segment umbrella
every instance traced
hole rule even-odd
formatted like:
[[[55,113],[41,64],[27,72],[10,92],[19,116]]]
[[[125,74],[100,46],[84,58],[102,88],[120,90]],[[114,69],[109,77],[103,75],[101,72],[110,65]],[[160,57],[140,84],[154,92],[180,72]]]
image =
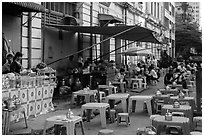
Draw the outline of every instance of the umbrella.
[[[152,51],[151,53],[150,49],[146,49],[137,47],[131,47],[133,48],[129,48],[122,53],[123,55],[134,56],[143,56],[152,55]]]

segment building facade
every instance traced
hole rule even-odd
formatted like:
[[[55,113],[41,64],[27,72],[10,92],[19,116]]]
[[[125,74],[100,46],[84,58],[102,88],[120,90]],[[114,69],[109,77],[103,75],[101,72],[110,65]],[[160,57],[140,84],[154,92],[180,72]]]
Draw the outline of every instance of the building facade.
[[[200,19],[201,17],[200,2],[187,2],[188,6],[188,8],[187,12],[189,12],[191,14],[193,21],[199,23],[197,24],[201,25],[200,22],[201,24]],[[183,11],[181,7],[180,8],[181,4],[180,2],[176,2],[176,12],[179,14],[183,13]]]
[[[175,35],[175,12],[174,14],[175,4],[170,2],[41,2],[37,2],[46,9],[42,12],[28,11],[16,16],[11,15],[3,11],[2,24],[3,32],[5,32],[8,39],[15,42],[18,46],[10,44],[14,52],[20,51],[24,54],[22,63],[25,68],[29,68],[35,66],[41,61],[45,62],[58,71],[58,75],[66,75],[66,71],[67,59],[59,60],[62,58],[73,53],[77,52],[77,53],[74,58],[76,59],[81,55],[85,61],[88,57],[94,60],[108,60],[106,61],[114,60],[119,68],[123,64],[127,64],[130,62],[136,63],[140,60],[145,60],[145,57],[131,57],[120,54],[130,47],[138,47],[141,49],[147,50],[152,52],[156,59],[160,59],[160,54],[161,50],[167,50],[170,56],[174,57]],[[155,33],[155,37],[163,44],[157,44],[145,42],[136,42],[107,37],[102,35],[76,32],[76,33],[48,26],[51,24],[58,24],[82,26],[106,26],[129,25],[139,25],[154,31]],[[113,19],[105,22],[102,17],[107,15]],[[82,52],[77,51],[87,48],[95,43],[95,46]],[[6,22],[13,22],[9,24]],[[7,18],[11,16],[11,19]]]

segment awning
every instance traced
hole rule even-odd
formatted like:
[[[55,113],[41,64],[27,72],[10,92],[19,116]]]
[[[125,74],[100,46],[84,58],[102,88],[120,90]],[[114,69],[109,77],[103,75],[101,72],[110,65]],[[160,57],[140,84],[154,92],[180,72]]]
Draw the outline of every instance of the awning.
[[[131,30],[130,30],[115,37],[115,38],[127,40],[133,41],[144,42],[149,42],[154,43],[161,44],[153,35],[153,31],[150,30],[139,26],[135,27],[135,26],[106,26],[102,27],[98,26],[73,26],[63,25],[49,24],[46,26],[55,27],[64,30],[76,32],[86,33],[97,34],[109,36],[112,36],[120,33],[126,30],[131,29]],[[132,30],[131,28],[136,27],[133,29]]]
[[[24,12],[45,12],[45,7],[39,4],[32,2],[3,2],[2,5],[3,9],[6,10],[10,10]]]
[[[98,14],[99,20],[102,21],[109,21],[109,23],[122,23],[123,21],[123,20],[115,16],[107,14]]]
[[[129,48],[123,52],[122,53],[123,55],[134,56],[141,56],[152,55],[152,51],[151,53],[150,49],[146,49],[138,47],[132,47],[134,48]]]

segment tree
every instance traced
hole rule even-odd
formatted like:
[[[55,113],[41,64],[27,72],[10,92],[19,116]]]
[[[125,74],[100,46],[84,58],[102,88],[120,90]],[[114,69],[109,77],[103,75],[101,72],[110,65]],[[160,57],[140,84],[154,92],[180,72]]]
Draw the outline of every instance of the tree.
[[[197,23],[197,22],[194,21],[191,12],[192,14],[192,9],[187,2],[181,2],[179,7],[182,9],[182,13],[180,14],[176,14],[176,26],[175,37],[176,51],[177,55],[182,55],[184,60],[188,59],[188,58],[191,54],[191,49],[194,48],[198,54],[202,52],[202,41],[201,36],[202,34],[200,30],[199,32],[199,27]]]

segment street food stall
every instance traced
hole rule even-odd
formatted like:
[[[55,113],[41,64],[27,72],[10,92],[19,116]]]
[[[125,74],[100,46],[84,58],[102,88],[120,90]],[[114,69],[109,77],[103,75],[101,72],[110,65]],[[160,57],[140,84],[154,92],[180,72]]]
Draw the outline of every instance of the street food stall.
[[[56,71],[49,67],[45,67],[45,68],[38,70],[38,72],[26,71],[22,72],[20,75],[16,75],[13,73],[3,74],[2,77],[2,95],[3,105],[2,107],[7,109],[10,110],[15,110],[15,104],[11,104],[13,103],[11,102],[8,104],[4,103],[10,100],[15,99],[19,99],[20,103],[19,101],[20,106],[24,108],[26,116],[26,118],[32,116],[36,117],[37,115],[44,114],[49,111],[54,109],[52,102],[53,95],[54,89],[56,86]],[[14,115],[10,116],[10,121],[17,120],[24,117],[22,116],[24,115],[16,114],[12,114]]]

